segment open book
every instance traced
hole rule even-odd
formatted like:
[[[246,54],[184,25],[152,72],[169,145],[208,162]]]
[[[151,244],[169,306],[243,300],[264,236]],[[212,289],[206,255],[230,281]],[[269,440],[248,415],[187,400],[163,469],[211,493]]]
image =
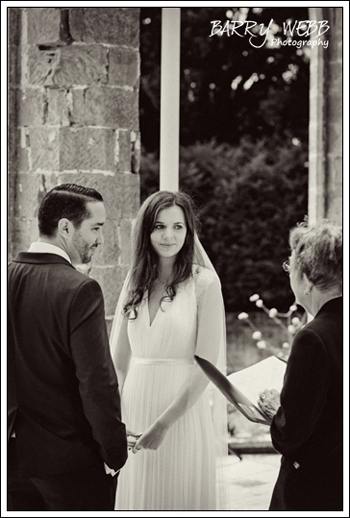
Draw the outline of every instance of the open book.
[[[253,365],[227,376],[223,374],[209,361],[195,355],[196,360],[205,373],[226,397],[245,417],[251,421],[267,425],[271,425],[271,418],[264,413],[258,406],[259,393],[266,389],[275,389],[281,393],[286,367],[286,362],[274,356],[272,356]]]

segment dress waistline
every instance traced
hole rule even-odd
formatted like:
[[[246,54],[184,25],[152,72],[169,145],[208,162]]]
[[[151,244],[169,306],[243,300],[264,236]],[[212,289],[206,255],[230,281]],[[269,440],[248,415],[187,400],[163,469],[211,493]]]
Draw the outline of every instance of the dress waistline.
[[[134,363],[141,364],[171,364],[175,365],[184,364],[193,364],[195,363],[193,359],[177,358],[157,358],[139,357],[135,357],[134,359]]]

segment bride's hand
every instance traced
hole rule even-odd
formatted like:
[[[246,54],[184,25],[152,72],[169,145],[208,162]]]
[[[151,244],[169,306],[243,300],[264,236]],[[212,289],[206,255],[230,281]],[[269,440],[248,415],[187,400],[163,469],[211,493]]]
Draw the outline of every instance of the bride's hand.
[[[163,441],[167,432],[168,428],[159,422],[156,422],[148,428],[137,441],[132,451],[134,454],[141,449],[146,449],[155,450],[159,448]]]

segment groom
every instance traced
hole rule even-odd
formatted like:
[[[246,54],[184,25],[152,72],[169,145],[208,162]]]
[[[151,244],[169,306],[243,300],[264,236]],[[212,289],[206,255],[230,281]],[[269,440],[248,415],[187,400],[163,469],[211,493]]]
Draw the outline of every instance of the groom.
[[[113,470],[117,471],[125,464],[127,457],[127,444],[125,427],[120,418],[120,403],[117,379],[111,358],[105,321],[103,296],[99,284],[94,280],[78,272],[73,265],[88,263],[98,246],[103,243],[102,228],[105,221],[105,210],[102,197],[96,190],[73,184],[65,184],[56,187],[46,194],[39,209],[39,240],[31,245],[29,251],[20,253],[9,265],[8,291],[8,429],[9,440],[8,457],[8,510],[51,510],[113,510],[117,477],[107,473]]]

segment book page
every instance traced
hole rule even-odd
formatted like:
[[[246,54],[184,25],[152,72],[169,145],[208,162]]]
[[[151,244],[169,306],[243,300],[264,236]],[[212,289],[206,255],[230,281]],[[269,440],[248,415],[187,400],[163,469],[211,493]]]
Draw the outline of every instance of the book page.
[[[270,390],[275,389],[280,393],[282,389],[284,376],[286,368],[286,363],[274,356],[272,356],[253,365],[227,376],[228,380],[240,391],[256,406],[259,398],[259,393],[266,389]]]

